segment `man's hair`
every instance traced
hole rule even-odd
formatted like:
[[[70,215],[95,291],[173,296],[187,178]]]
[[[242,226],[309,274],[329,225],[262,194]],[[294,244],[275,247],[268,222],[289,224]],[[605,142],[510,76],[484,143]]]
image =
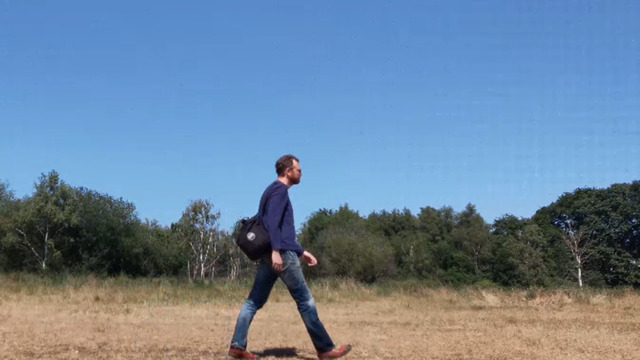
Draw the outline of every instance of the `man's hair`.
[[[277,175],[279,176],[283,176],[288,168],[292,167],[293,166],[293,162],[294,160],[298,162],[299,162],[298,158],[293,155],[287,154],[289,155],[284,155],[278,159],[275,165]]]

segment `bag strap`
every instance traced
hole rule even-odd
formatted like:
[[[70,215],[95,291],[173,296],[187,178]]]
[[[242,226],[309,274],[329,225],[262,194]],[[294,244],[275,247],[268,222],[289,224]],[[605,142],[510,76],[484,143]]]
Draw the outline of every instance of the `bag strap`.
[[[273,185],[270,185],[268,191],[265,191],[261,198],[259,207],[258,212],[258,218],[261,223],[262,221],[262,217],[266,209],[266,206],[268,202],[268,200],[273,190],[273,188],[272,190]]]

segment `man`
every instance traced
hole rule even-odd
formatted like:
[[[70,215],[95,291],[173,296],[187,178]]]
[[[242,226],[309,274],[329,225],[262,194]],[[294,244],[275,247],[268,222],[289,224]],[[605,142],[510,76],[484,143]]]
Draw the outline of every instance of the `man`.
[[[267,201],[264,213],[259,209],[262,221],[269,234],[272,248],[271,254],[266,256],[260,262],[251,292],[240,310],[228,355],[232,358],[243,359],[257,359],[258,357],[246,350],[248,329],[255,314],[266,302],[278,276],[284,282],[297,305],[298,310],[320,359],[332,359],[341,357],[347,354],[351,349],[351,345],[343,345],[336,347],[319,319],[313,298],[305,281],[300,264],[300,258],[310,266],[315,266],[317,262],[316,258],[297,243],[294,222],[292,206],[288,194],[288,189],[292,186],[299,183],[301,178],[301,170],[298,159],[292,155],[283,155],[276,163],[277,180],[268,186],[262,195]]]

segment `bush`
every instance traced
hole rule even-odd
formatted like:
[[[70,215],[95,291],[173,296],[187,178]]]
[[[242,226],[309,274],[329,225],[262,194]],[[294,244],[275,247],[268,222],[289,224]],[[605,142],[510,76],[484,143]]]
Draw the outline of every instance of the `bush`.
[[[331,227],[322,232],[319,237],[325,248],[322,257],[322,275],[329,276],[349,277],[363,282],[370,283],[382,278],[392,277],[395,273],[395,263],[392,248],[383,237],[373,235],[367,232],[364,227],[357,226],[353,227]]]

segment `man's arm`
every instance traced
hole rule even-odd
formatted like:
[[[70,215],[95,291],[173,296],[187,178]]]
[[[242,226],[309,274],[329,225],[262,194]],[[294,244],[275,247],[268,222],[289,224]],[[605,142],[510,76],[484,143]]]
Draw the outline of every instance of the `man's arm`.
[[[263,218],[264,224],[269,234],[272,249],[280,251],[281,246],[281,232],[279,228],[279,224],[283,216],[287,203],[287,199],[288,195],[285,187],[278,186],[277,188],[273,190],[268,199],[267,206],[266,216]]]

